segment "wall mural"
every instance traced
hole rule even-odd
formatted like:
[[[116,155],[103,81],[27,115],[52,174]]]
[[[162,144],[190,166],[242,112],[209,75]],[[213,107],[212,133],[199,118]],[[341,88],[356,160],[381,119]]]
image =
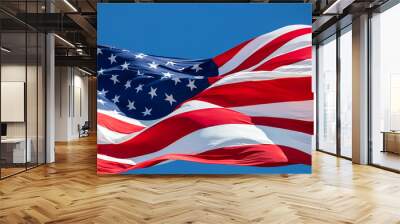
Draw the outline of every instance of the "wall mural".
[[[311,5],[307,4],[98,4],[98,47],[97,51],[98,81],[97,103],[98,109],[98,142],[97,169],[99,174],[204,174],[311,173],[311,139],[313,132],[313,100],[311,70]]]

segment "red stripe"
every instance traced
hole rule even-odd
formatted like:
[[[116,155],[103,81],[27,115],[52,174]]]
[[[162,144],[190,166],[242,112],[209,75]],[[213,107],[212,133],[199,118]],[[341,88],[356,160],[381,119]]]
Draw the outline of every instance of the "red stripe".
[[[305,47],[307,48],[303,48],[281,55],[276,57],[266,62],[258,67],[253,70],[255,71],[271,71],[282,66],[288,65],[302,61],[307,59],[311,59],[312,55],[312,47]]]
[[[97,173],[100,174],[115,174],[123,172],[133,168],[135,166],[127,164],[104,160],[97,158]]]
[[[222,66],[231,59],[245,46],[251,41],[254,39],[250,39],[250,40],[244,42],[229,50],[213,58],[214,63],[218,66],[216,67],[220,67]]]
[[[199,100],[211,103],[224,107],[236,107],[240,106],[262,104],[282,102],[310,100],[314,98],[311,89],[311,77],[298,77],[296,78],[287,78],[259,81],[252,81],[228,84],[222,85],[207,89],[191,99],[192,100]]]
[[[127,134],[133,133],[141,130],[145,128],[146,127],[131,124],[99,112],[97,114],[97,121],[98,125],[102,126],[112,131]]]
[[[251,71],[272,71],[275,69],[285,65],[288,65],[299,62],[304,60],[311,59],[312,55],[312,47],[305,47],[307,48],[303,48],[275,57],[256,68]],[[218,76],[209,77],[208,80],[210,84],[212,84],[225,77],[231,73],[227,74]]]
[[[293,164],[300,164],[311,165],[311,155],[289,147],[274,145],[265,145],[262,144],[258,145],[250,145],[226,147],[212,150],[195,155],[177,154],[168,154],[134,165],[127,165],[98,159],[98,173],[119,173],[134,169],[147,168],[168,160],[181,160],[188,161],[211,164],[238,165],[245,166],[251,166],[266,167],[281,166]]]
[[[227,73],[228,74],[234,73],[251,67],[257,64],[263,60],[278,49],[288,42],[295,38],[312,32],[312,28],[303,28],[286,33],[272,40],[272,41],[265,45],[250,56],[238,66],[234,69]]]
[[[127,141],[117,145],[111,144],[104,144],[98,145],[98,153],[118,158],[129,158],[147,154],[160,150],[184,136],[192,132],[200,129],[218,125],[231,124],[251,124],[251,119],[243,114],[223,108],[212,108],[210,109],[203,109],[182,113],[164,120],[145,130],[135,137]]]
[[[313,122],[311,121],[306,121],[291,119],[284,118],[268,117],[251,117],[252,122],[256,125],[261,125],[279,128],[296,131],[301,132],[312,135],[313,133]]]

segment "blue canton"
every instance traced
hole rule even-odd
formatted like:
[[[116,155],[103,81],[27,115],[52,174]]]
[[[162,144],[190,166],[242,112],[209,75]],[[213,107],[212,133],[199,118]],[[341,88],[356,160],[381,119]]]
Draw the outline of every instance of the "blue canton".
[[[102,46],[98,46],[97,53],[97,76],[98,82],[97,105],[99,110],[115,111],[123,115],[140,120],[151,120],[161,118],[172,112],[178,105],[191,98],[205,89],[210,85],[207,78],[218,75],[218,68],[212,59],[198,60],[191,60],[147,55],[142,53]]]

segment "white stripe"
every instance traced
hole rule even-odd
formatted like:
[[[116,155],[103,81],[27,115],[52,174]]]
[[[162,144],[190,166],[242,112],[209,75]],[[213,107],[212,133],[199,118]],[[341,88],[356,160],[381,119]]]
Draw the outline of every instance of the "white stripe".
[[[120,159],[108,156],[107,155],[97,154],[97,158],[100,159],[108,161],[116,162],[124,164],[135,165],[137,164],[133,161],[128,159]]]
[[[98,125],[97,136],[98,134],[98,144],[119,144],[129,140],[160,122],[169,118],[183,113],[192,111],[196,110],[214,108],[222,108],[214,104],[202,101],[197,100],[193,100],[185,103],[180,107],[176,110],[161,119],[156,120],[152,120],[152,124],[149,126],[137,132],[130,134],[124,134],[116,132],[110,130],[105,127]],[[127,119],[133,120],[134,119],[123,117],[122,115],[118,115],[118,118],[114,115],[114,119],[123,118],[127,123]],[[137,122],[143,123],[141,120]]]
[[[222,107],[208,102],[197,100],[190,100],[192,101],[188,101],[180,106],[180,107],[168,115],[164,118],[162,119],[164,120],[167,118],[180,114],[196,110],[211,108],[220,108]]]
[[[194,100],[187,102],[183,104],[178,108],[177,109],[166,116],[162,118],[153,120],[139,120],[127,117],[120,114],[114,111],[112,111],[102,110],[98,109],[97,113],[101,113],[130,124],[136,125],[138,126],[149,127],[159,122],[175,115],[199,109],[208,108],[219,108],[220,106],[202,101]]]
[[[226,108],[242,113],[248,116],[268,117],[272,117],[292,119],[308,121],[313,121],[313,100],[307,101],[283,102],[277,103],[265,104],[261,104],[246,106]],[[152,125],[140,131],[130,134],[124,134],[112,131],[102,126],[98,125],[98,129],[97,133],[98,137],[98,144],[119,144],[129,140],[136,136],[145,130],[152,127]],[[214,104],[196,100],[186,102],[173,115],[171,113],[168,117],[174,116],[182,113],[196,110],[214,108],[222,108]]]
[[[286,72],[270,71],[256,71],[252,72],[240,72],[229,75],[219,80],[207,88],[209,89],[218,86],[242,82],[251,81],[261,81],[277,79],[284,78],[307,77],[311,76],[311,74],[307,75],[303,73]]]
[[[308,28],[311,26],[307,25],[293,25],[289,26],[286,26],[266,34],[260,36],[251,41],[241,49],[238,53],[222,66],[219,69],[219,74],[223,74],[227,73],[235,68],[239,65],[251,55],[259,49],[273,40],[278,37],[285,33],[295,30],[304,28]]]
[[[271,117],[293,119],[307,121],[313,121],[313,100],[306,101],[282,102],[278,103],[262,104],[247,106],[236,107],[228,108],[244,114],[249,116],[266,117]]]
[[[130,133],[132,134],[126,134],[112,131],[102,126],[98,125],[97,128],[97,144],[118,144],[123,142],[136,136],[136,135],[141,132]]]
[[[311,74],[312,72],[312,61],[311,59],[307,59],[302,61],[288,65],[285,65],[277,68],[272,71],[281,72],[298,73],[307,74]]]
[[[251,71],[255,69],[261,65],[277,57],[288,53],[293,51],[312,46],[312,34],[305,34],[291,40],[281,47],[279,48],[267,57],[257,64],[251,67],[244,70],[242,71]]]
[[[97,112],[114,118],[125,122],[134,125],[141,126],[145,127],[146,125],[142,123],[146,122],[147,121],[142,121],[135,119],[130,118],[126,116],[124,116],[119,113],[115,111],[104,110],[98,109]]]
[[[309,135],[299,132],[265,126],[257,126],[246,124],[227,124],[200,129],[185,136],[164,148],[156,152],[136,157],[129,158],[128,160],[138,163],[171,153],[178,154],[197,154],[211,150],[224,147],[239,146],[258,144],[274,144],[281,145],[293,148],[308,154],[311,154],[311,135]]]

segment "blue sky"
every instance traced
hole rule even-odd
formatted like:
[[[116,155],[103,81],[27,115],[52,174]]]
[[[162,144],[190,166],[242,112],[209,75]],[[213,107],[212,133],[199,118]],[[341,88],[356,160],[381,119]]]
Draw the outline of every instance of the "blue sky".
[[[296,24],[311,24],[311,4],[305,4],[204,4],[104,4],[98,4],[98,43],[142,52],[149,54],[164,56],[170,56],[195,59],[200,58],[211,58],[244,41],[287,25]]]
[[[243,4],[239,3],[231,4],[193,4],[121,4],[99,3],[98,8],[98,27],[97,40],[98,44],[111,46],[154,55],[195,59],[211,58],[227,50],[244,41],[287,25],[298,24],[311,24],[311,4]],[[273,168],[264,168],[199,164],[179,161],[162,165],[158,167],[138,170],[129,173],[218,173],[222,174],[239,173],[301,173],[310,172],[310,167],[301,165]]]

